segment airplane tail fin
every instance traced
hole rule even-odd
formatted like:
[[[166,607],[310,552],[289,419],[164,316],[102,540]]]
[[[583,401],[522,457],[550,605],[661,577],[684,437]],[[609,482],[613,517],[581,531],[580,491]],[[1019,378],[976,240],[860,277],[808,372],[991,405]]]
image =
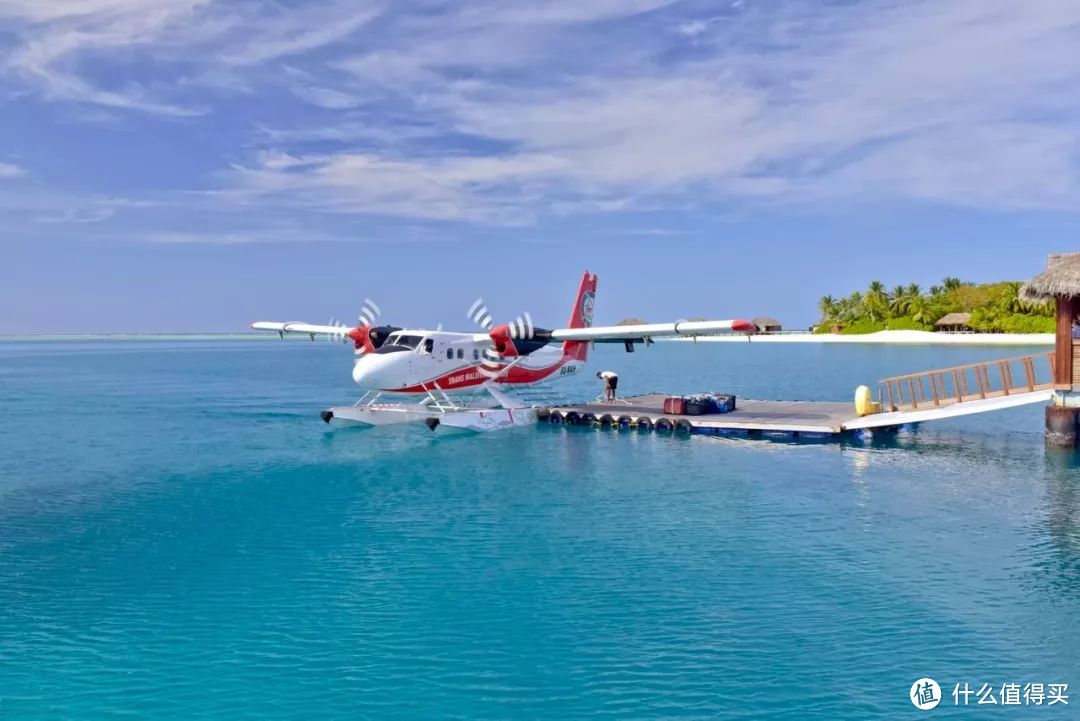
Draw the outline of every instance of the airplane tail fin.
[[[592,326],[596,288],[598,279],[597,275],[584,271],[567,326],[569,328],[583,328]],[[588,353],[588,341],[567,341],[563,343],[564,356],[570,356],[576,360],[585,361]]]

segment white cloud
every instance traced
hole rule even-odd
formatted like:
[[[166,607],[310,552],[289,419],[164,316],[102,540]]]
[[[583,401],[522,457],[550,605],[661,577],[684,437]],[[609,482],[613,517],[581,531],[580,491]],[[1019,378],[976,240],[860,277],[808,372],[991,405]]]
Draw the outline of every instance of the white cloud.
[[[310,85],[298,85],[293,87],[293,93],[297,96],[316,106],[331,110],[353,108],[361,104],[361,99],[355,96],[335,89]]]
[[[165,230],[156,230],[138,235],[138,239],[145,242],[166,245],[235,245],[275,243],[326,242],[337,242],[357,240],[355,236],[345,237],[307,228],[294,227],[287,225],[278,225],[263,227],[246,227],[236,230],[181,231]]]
[[[990,208],[1080,209],[1080,174],[1076,138],[1080,133],[1080,6],[1071,0],[979,0],[831,3],[797,0],[712,6],[704,19],[698,5],[664,0],[543,0],[525,5],[489,0],[381,5],[346,2],[289,7],[260,0],[58,0],[0,0],[0,14],[15,40],[3,63],[8,72],[47,98],[175,116],[215,110],[215,102],[241,95],[252,114],[249,137],[225,154],[215,188],[201,195],[233,204],[515,225],[548,215],[812,201],[924,201]],[[93,72],[100,66],[129,73]]]
[[[111,218],[115,215],[115,207],[99,207],[84,209],[66,209],[61,211],[39,216],[34,220],[38,223],[53,223],[74,224],[102,222]]]
[[[686,36],[693,38],[704,33],[709,29],[710,23],[708,20],[698,19],[679,24],[677,28],[678,32]]]
[[[252,166],[235,166],[228,176],[232,190],[222,192],[220,196],[242,203],[272,197],[274,202],[327,212],[384,214],[429,219],[521,224],[532,218],[522,216],[522,206],[539,194],[539,187],[554,180],[565,168],[558,158],[536,155],[512,155],[500,157],[442,157],[389,159],[360,153],[296,156],[263,152]]]
[[[253,65],[280,58],[293,56],[342,41],[357,30],[371,22],[380,12],[374,7],[362,9],[358,11],[348,9],[355,4],[339,2],[325,6],[314,4],[313,9],[287,12],[271,20],[261,13],[254,18],[256,31],[251,33],[247,41],[227,50],[222,59],[226,64]]]
[[[0,179],[7,179],[16,178],[25,175],[25,170],[17,165],[10,163],[0,162]]]
[[[582,26],[621,11],[616,4],[596,3],[565,13],[546,5],[526,11],[482,5],[429,21],[410,18],[409,33],[391,34],[390,41],[340,63],[366,92],[387,91],[445,132],[496,144],[496,150],[464,142],[440,155],[406,142],[361,154],[346,147],[284,177],[269,167],[245,169],[232,178],[247,193],[291,194],[342,212],[378,212],[491,221],[571,208],[627,207],[627,201],[693,194],[704,202],[833,198],[915,199],[974,206],[1075,209],[1079,200],[1075,142],[1080,82],[1080,6],[1061,0],[1036,0],[1022,5],[968,0],[961,2],[870,3],[832,8],[797,1],[684,23],[683,32],[694,36],[698,51],[684,59],[656,58],[670,51],[654,33],[628,35],[644,45],[611,61],[604,60],[610,39],[599,29],[582,35]],[[361,135],[310,127],[308,139],[337,140],[347,146]],[[504,170],[477,181],[459,170],[483,161]],[[283,143],[303,141],[304,129],[277,138]],[[656,6],[622,7],[622,19]],[[365,129],[369,139],[391,130],[385,125]],[[583,55],[596,62],[573,66]]]
[[[275,4],[260,2],[227,3],[210,0],[76,0],[44,3],[33,0],[0,0],[0,21],[6,21],[17,41],[0,66],[48,98],[163,115],[187,116],[205,114],[208,109],[185,100],[162,100],[162,94],[190,95],[192,79],[233,90],[242,85],[235,77],[236,69],[262,65],[282,58],[298,56],[343,40],[374,19],[379,11],[373,7],[356,7],[357,3],[340,2],[284,9]],[[183,69],[151,83],[131,81],[110,88],[84,71],[87,60],[111,61],[118,57],[137,72],[148,66]],[[192,65],[200,70],[192,75],[187,71]]]

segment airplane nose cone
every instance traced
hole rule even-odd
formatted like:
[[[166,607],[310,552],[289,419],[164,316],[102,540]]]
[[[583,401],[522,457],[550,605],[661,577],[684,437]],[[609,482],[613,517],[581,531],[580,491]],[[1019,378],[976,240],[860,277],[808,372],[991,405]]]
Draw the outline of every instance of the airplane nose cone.
[[[359,386],[371,389],[381,389],[386,388],[385,372],[387,364],[387,357],[371,353],[367,353],[356,359],[352,373],[353,380]]]
[[[355,361],[352,373],[353,380],[357,384],[364,387],[372,387],[373,368],[374,364],[370,362],[371,358],[361,357]]]

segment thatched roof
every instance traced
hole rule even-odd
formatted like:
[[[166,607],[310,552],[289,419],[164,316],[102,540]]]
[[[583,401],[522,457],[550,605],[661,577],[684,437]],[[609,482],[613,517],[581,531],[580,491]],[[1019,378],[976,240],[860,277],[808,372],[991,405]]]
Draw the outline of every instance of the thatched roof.
[[[971,317],[970,313],[953,312],[946,315],[939,319],[935,324],[937,327],[946,326],[961,326],[969,324]]]
[[[753,319],[753,323],[760,328],[771,326],[781,326],[781,322],[774,318],[766,316],[761,316]]]
[[[649,324],[646,320],[634,317],[628,317],[615,324],[618,326],[641,325]]]
[[[1020,288],[1020,297],[1025,300],[1033,302],[1051,299],[1058,296],[1067,297],[1080,296],[1080,253],[1062,253],[1049,255],[1047,270],[1033,278]]]

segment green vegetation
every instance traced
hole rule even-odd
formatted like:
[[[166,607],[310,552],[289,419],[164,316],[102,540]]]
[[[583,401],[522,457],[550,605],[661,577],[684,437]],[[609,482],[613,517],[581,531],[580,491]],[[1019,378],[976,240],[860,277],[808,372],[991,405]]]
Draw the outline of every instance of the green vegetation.
[[[820,319],[815,332],[829,333],[837,329],[844,334],[859,334],[887,330],[934,330],[934,324],[949,313],[971,313],[969,328],[979,332],[1027,333],[1054,333],[1053,305],[1046,303],[1028,303],[1019,298],[1020,283],[1010,281],[977,285],[948,277],[925,293],[917,284],[896,287],[889,291],[878,281],[872,281],[865,292],[854,292],[845,298],[822,297],[819,302]]]

